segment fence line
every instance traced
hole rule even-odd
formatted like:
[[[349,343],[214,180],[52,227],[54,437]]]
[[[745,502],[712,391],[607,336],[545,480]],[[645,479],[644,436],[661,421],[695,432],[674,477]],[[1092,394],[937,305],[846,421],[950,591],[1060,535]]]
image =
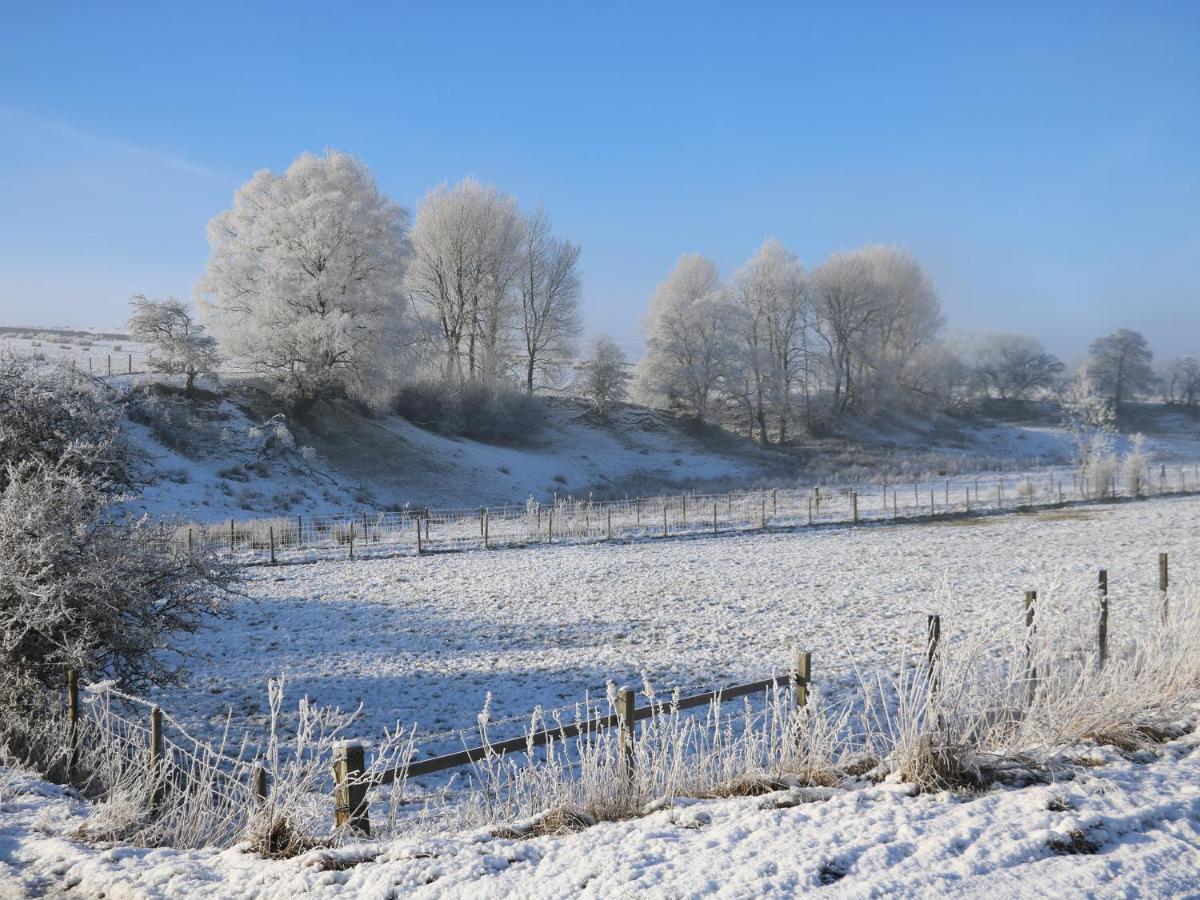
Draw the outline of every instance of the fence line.
[[[1122,482],[1114,475],[1100,483],[1074,469],[1052,469],[1020,476],[984,475],[895,484],[776,489],[708,494],[690,493],[606,501],[557,497],[552,503],[450,508],[427,507],[336,515],[295,515],[164,526],[164,536],[177,548],[208,548],[244,564],[335,558],[363,558],[555,544],[581,544],[814,526],[851,525],[1062,507],[1086,502],[1196,493],[1200,488],[1200,464],[1161,466],[1156,474],[1136,472]]]
[[[401,765],[369,774],[364,743],[352,740],[340,741],[333,749],[333,801],[335,826],[360,834],[369,835],[369,789],[474,764],[483,760],[613,728],[618,729],[619,776],[627,786],[632,780],[634,732],[637,722],[681,710],[711,705],[791,686],[793,707],[798,713],[808,709],[812,679],[812,654],[800,651],[789,674],[716,688],[690,695],[637,706],[635,690],[624,686],[617,691],[614,712],[534,730],[499,741],[487,741],[486,727],[480,722],[481,742],[475,746],[423,760],[413,760],[410,752]],[[80,717],[78,672],[70,670],[66,678],[66,703],[70,732],[68,780],[74,781],[80,742],[88,736],[85,724],[121,738],[125,755],[143,758],[153,792],[151,804],[158,805],[166,791],[186,788],[199,770],[212,790],[225,792],[256,808],[268,800],[270,791],[265,770],[256,758],[246,756],[247,742],[236,758],[194,738],[157,705],[103,685],[104,704],[100,713]],[[1031,702],[1038,689],[1039,673],[1034,667],[1034,642],[1038,629],[1037,590],[1027,590],[1022,611],[1025,640],[1025,702]],[[942,615],[927,615],[923,655],[927,689],[932,697],[941,689]],[[1108,657],[1108,570],[1098,572],[1096,645],[1098,666],[1105,667]],[[1162,625],[1168,625],[1169,574],[1167,553],[1158,554],[1158,585]],[[147,725],[126,719],[111,709],[111,698],[150,707]],[[164,719],[194,745],[188,750],[163,737]],[[491,724],[519,720],[534,721],[533,714],[509,717]],[[473,729],[463,728],[440,734],[465,733]],[[590,711],[590,702],[584,699],[582,709]],[[581,706],[576,704],[559,707],[555,711]],[[223,767],[222,778],[212,777]],[[438,735],[425,735],[426,742]]]

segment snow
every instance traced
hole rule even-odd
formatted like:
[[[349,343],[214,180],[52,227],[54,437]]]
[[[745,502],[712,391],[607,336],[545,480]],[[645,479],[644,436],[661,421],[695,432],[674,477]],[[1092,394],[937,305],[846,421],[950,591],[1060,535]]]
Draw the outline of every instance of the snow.
[[[891,669],[922,632],[926,612],[944,611],[946,582],[968,599],[943,626],[948,636],[968,618],[1020,616],[1023,589],[1095,578],[1095,568],[1109,568],[1113,639],[1134,626],[1154,585],[1157,552],[1172,553],[1172,579],[1195,579],[1200,572],[1191,537],[1200,518],[1200,499],[1182,497],[933,524],[896,524],[613,544],[575,545],[253,569],[232,614],[191,638],[188,684],[153,696],[189,730],[215,736],[230,706],[236,721],[255,728],[265,713],[265,679],[285,671],[293,700],[303,693],[322,704],[365,708],[353,736],[370,740],[398,719],[424,732],[471,724],[489,690],[495,720],[600,694],[607,679],[637,684],[643,671],[657,687],[706,687],[784,671],[797,647],[814,652],[814,682],[828,694],[853,689],[853,667]],[[786,896],[819,888],[828,896],[929,895],[1182,895],[1200,891],[1200,737],[1192,734],[1126,758],[1112,748],[1067,748],[1052,782],[969,795],[913,795],[910,786],[849,779],[830,791],[796,789],[753,798],[676,801],[632,820],[599,824],[573,835],[507,840],[479,832],[445,833],[314,852],[292,860],[262,860],[241,848],[219,851],[86,846],[68,836],[88,810],[85,803],[20,771],[0,774],[0,896],[70,889],[75,896],[349,897]],[[458,748],[470,731],[424,744],[425,753]]]
[[[1102,749],[1096,765],[1060,770],[1054,783],[961,796],[945,793],[914,796],[906,785],[848,782],[829,792],[785,791],[754,798],[707,801],[682,800],[643,817],[593,826],[578,834],[513,841],[476,832],[407,839],[311,853],[291,860],[264,860],[241,848],[219,851],[87,847],[61,836],[83,813],[83,804],[18,771],[0,775],[0,887],[16,897],[60,890],[81,897],[512,897],[531,898],[640,896],[787,897],[820,889],[822,896],[1194,896],[1200,887],[1200,750],[1194,733],[1132,760]]]

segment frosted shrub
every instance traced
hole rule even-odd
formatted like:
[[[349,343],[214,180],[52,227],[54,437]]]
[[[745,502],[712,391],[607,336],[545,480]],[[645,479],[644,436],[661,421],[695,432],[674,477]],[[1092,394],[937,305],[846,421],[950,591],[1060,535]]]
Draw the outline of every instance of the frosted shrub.
[[[1126,483],[1129,493],[1135,496],[1140,496],[1149,483],[1149,457],[1145,447],[1145,436],[1139,433],[1133,436],[1130,448],[1123,458],[1121,466],[1123,478]]]

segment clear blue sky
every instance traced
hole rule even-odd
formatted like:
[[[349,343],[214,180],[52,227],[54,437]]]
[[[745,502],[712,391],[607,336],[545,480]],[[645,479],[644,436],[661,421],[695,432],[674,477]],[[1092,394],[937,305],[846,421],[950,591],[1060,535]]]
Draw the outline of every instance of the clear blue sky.
[[[411,209],[430,185],[472,174],[547,209],[560,232],[583,244],[587,326],[634,346],[650,295],[682,251],[704,251],[730,273],[767,235],[777,236],[811,266],[834,250],[869,241],[905,244],[933,275],[952,326],[1029,331],[1070,358],[1093,336],[1124,325],[1144,331],[1162,356],[1200,349],[1200,2],[1177,3],[965,4],[493,3],[356,6],[351,4],[7,3],[0,32],[0,324],[122,324],[131,292],[188,296],[206,258],[205,224],[257,168],[282,169],[300,151],[337,147],[371,164],[384,190]]]

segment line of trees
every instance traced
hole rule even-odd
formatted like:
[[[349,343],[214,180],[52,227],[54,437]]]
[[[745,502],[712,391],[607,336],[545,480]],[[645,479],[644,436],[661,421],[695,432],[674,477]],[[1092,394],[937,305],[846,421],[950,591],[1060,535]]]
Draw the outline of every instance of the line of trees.
[[[576,360],[581,330],[580,246],[555,234],[544,210],[522,211],[514,197],[472,178],[428,191],[413,216],[382,193],[368,167],[351,156],[330,150],[324,156],[302,155],[282,174],[262,170],[235,194],[233,207],[209,222],[210,260],[196,290],[201,322],[193,322],[185,304],[135,297],[131,329],[153,345],[159,370],[184,375],[189,393],[196,378],[217,371],[217,351],[269,379],[298,415],[325,398],[348,397],[384,407],[420,384],[427,395],[471,397],[459,411],[466,418],[493,401],[487,391],[574,383],[579,392],[604,395],[595,408],[609,410],[625,391],[625,358],[611,341],[593,342],[588,360]],[[913,255],[895,246],[868,245],[834,254],[810,272],[778,241],[770,238],[726,280],[709,257],[683,254],[652,297],[645,354],[634,371],[632,394],[639,401],[744,431],[764,443],[784,441],[846,415],[871,416],[890,410],[934,411],[983,397],[1020,401],[1059,391],[1067,378],[1083,378],[1115,408],[1158,387],[1168,402],[1194,406],[1200,401],[1200,363],[1188,356],[1155,370],[1145,337],[1126,328],[1096,340],[1080,373],[1072,373],[1033,336],[992,334],[966,341],[944,335],[940,302],[931,280]],[[409,399],[425,412],[431,403]]]

